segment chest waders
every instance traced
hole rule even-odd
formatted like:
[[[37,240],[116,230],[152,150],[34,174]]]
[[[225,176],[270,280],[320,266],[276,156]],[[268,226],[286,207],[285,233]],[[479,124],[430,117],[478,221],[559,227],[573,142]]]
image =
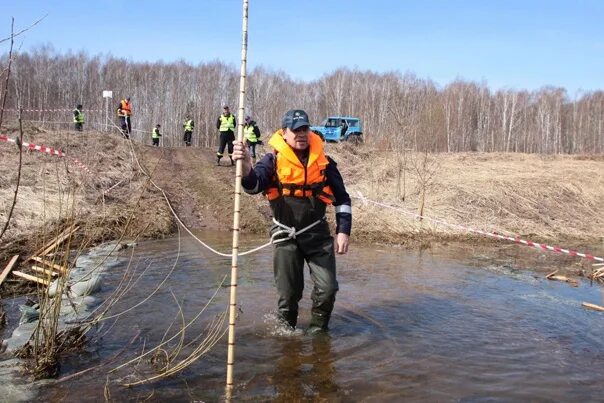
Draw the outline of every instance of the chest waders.
[[[270,202],[274,217],[271,233],[274,244],[274,257],[273,261],[275,281],[279,296],[278,307],[280,319],[295,329],[297,323],[299,302],[302,298],[304,285],[304,262],[308,264],[313,287],[311,294],[312,306],[308,331],[327,330],[329,321],[334,305],[338,284],[336,278],[336,265],[333,238],[330,234],[328,225],[325,219],[326,204],[313,197],[294,197],[282,196]]]

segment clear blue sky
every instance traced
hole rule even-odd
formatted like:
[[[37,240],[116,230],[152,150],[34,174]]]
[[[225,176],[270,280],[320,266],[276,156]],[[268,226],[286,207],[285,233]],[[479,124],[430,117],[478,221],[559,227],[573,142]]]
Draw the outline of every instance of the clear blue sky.
[[[565,87],[571,96],[578,90],[604,89],[604,1],[600,0],[522,0],[307,0],[299,1],[275,0],[250,0],[248,66],[252,68],[259,65],[289,74],[294,79],[313,80],[342,66],[378,72],[394,71],[411,72],[422,78],[428,78],[443,86],[457,78],[474,81],[485,81],[493,89],[505,88],[534,90],[546,85]],[[109,54],[137,61],[170,61],[184,59],[194,64],[218,59],[238,67],[241,49],[241,0],[137,1],[68,1],[0,0],[0,36],[4,38],[10,34],[10,17],[15,17],[17,31],[48,13],[44,21],[20,37],[18,43],[24,51],[48,43],[61,52],[86,50],[90,55]],[[9,49],[6,41],[0,47],[2,54]]]

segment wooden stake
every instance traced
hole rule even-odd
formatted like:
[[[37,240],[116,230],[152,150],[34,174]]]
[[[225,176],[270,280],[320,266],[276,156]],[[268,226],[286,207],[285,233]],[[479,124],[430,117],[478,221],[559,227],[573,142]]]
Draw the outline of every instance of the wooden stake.
[[[0,275],[0,286],[6,278],[8,276],[16,262],[19,256],[20,255],[14,255],[9,262]]]
[[[242,160],[237,160],[236,167],[233,230],[232,257],[229,317],[228,346],[227,359],[227,368],[226,391],[227,399],[230,400],[233,387],[233,380],[235,344],[236,300],[237,275],[238,263],[238,254],[240,210],[242,167]],[[243,125],[245,110],[246,77],[247,61],[248,21],[248,0],[243,0],[242,44],[241,59],[240,89],[239,98],[238,123],[237,139],[239,142],[243,141]]]
[[[604,307],[602,306],[597,305],[585,302],[583,302],[582,305],[583,306],[590,309],[598,311],[604,312]]]
[[[49,269],[47,269],[37,266],[31,266],[31,269],[34,271],[46,275],[44,276],[48,279],[49,277],[58,276],[58,273]]]
[[[49,267],[58,272],[62,274],[66,274],[67,270],[66,268],[57,264],[53,263],[38,256],[33,256],[28,260],[32,260],[42,264]]]
[[[75,226],[70,229],[65,231],[59,236],[57,240],[45,249],[40,252],[35,254],[36,255],[46,256],[47,255],[56,249],[61,243],[67,239],[75,232],[80,228],[77,226]]]
[[[555,274],[558,270],[546,275],[546,279],[566,282],[572,285],[572,286],[577,287],[578,285],[578,281],[576,280],[563,275],[559,275]]]
[[[47,286],[50,284],[50,281],[31,275],[18,271],[13,271],[13,275],[41,284]]]
[[[75,226],[75,222],[74,224],[72,224],[55,237],[53,238],[42,247],[36,251],[33,255],[33,256],[37,256],[42,254],[42,252],[57,242],[60,237],[65,234],[65,232],[69,231]],[[31,259],[31,257],[27,259],[27,260]]]

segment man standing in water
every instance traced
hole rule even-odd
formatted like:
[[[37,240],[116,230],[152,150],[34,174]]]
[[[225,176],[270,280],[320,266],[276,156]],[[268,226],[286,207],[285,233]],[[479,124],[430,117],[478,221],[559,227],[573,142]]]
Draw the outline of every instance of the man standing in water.
[[[275,279],[279,298],[278,303],[279,319],[292,329],[297,326],[298,304],[303,295],[304,277],[304,262],[308,263],[313,284],[311,319],[306,333],[313,334],[327,331],[338,288],[333,240],[325,217],[326,205],[333,204],[335,208],[336,226],[335,253],[347,254],[352,220],[351,201],[336,163],[324,153],[322,139],[310,130],[308,115],[302,110],[289,110],[282,119],[282,129],[273,134],[269,142],[275,151],[267,154],[253,168],[251,156],[245,144],[237,141],[234,146],[233,159],[242,161],[242,186],[247,193],[254,194],[265,192],[274,216],[271,232],[275,245],[273,262]]]

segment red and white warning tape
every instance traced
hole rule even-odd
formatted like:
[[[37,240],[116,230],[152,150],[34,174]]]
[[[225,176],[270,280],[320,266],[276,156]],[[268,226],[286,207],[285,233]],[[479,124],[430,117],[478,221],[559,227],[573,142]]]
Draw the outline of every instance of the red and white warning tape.
[[[61,151],[51,147],[47,147],[43,145],[38,145],[30,143],[23,142],[21,146],[27,149],[61,157],[67,157],[65,153]],[[87,172],[90,172],[86,165],[76,158],[67,158],[74,162],[78,167]],[[4,135],[0,135],[0,141],[4,141],[17,144],[17,140]]]
[[[21,109],[22,112],[72,112],[75,110],[71,109]],[[88,109],[84,109],[81,111],[86,112],[103,112],[103,110]],[[4,111],[13,112],[19,112],[19,109],[3,109]]]
[[[447,226],[482,235],[498,239],[505,240],[547,251],[551,251],[585,258],[591,260],[604,262],[604,258],[585,253],[579,252],[566,248],[562,248],[558,246],[552,246],[545,244],[523,239],[517,236],[513,237],[512,236],[502,235],[495,232],[491,232],[475,229],[461,225],[449,223],[445,221],[420,215],[402,208],[371,200],[366,198],[359,192],[358,197],[352,196],[351,197],[383,207],[391,209],[405,213],[405,214],[424,219]]]
[[[51,147],[47,147],[43,145],[36,145],[31,143],[23,142],[21,146],[32,150],[39,151],[43,153],[47,153],[52,155],[56,155],[62,157],[67,156],[61,151]],[[17,143],[17,140],[10,138],[6,136],[0,136],[0,141],[5,141],[13,143]]]
[[[87,166],[78,159],[76,158],[72,158],[73,161],[79,168],[88,173],[90,173],[90,172]]]

